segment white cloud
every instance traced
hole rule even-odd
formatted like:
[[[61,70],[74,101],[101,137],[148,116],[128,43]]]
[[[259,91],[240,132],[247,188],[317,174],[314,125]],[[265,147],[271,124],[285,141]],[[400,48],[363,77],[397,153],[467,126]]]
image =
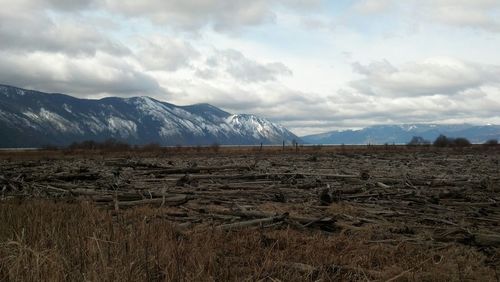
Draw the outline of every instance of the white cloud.
[[[444,0],[432,1],[428,0],[423,3],[425,8],[422,11],[422,16],[443,24],[452,26],[472,28],[495,32],[500,32],[500,22],[498,19],[498,14],[500,7],[500,2],[493,0],[478,0],[474,1],[458,0],[459,1]]]
[[[152,0],[137,1],[133,0],[20,0],[14,1],[0,0],[0,5],[10,11],[18,11],[29,10],[33,11],[46,10],[69,12],[76,12],[94,10],[105,10],[112,13],[119,14],[129,17],[144,18],[154,23],[170,28],[187,31],[197,31],[208,26],[220,32],[231,32],[246,27],[258,26],[262,24],[276,22],[276,9],[283,8],[301,12],[313,10],[323,5],[325,1],[321,0],[233,0],[229,1],[223,0],[170,0],[166,1]]]
[[[499,19],[500,11],[500,2],[496,0],[415,0],[404,1],[383,0],[359,0],[353,4],[353,10],[362,16],[376,16],[392,12],[394,17],[400,16],[405,19],[412,19],[415,25],[423,25],[431,23],[452,27],[477,29],[489,32],[500,32],[500,23]]]
[[[18,0],[14,1],[6,0],[0,0],[0,6],[11,12],[18,12],[24,10],[37,11],[51,9],[65,11],[78,11],[92,7],[98,0]]]
[[[32,88],[42,91],[66,93],[82,97],[94,95],[111,95],[128,96],[149,94],[154,95],[164,92],[153,77],[143,73],[125,60],[103,53],[97,53],[93,58],[83,57],[70,57],[66,55],[37,52],[29,54],[10,54],[0,53],[0,75],[2,82],[18,86]]]
[[[358,2],[354,4],[354,10],[360,13],[365,14],[376,14],[380,13],[385,12],[393,5],[394,5],[394,1],[392,0],[364,0]]]
[[[0,65],[0,83],[53,92],[62,92],[82,97],[149,95],[159,99],[181,104],[208,102],[234,112],[256,113],[283,123],[300,134],[324,131],[335,128],[359,127],[379,123],[459,121],[492,121],[498,119],[500,90],[500,58],[497,53],[500,2],[496,0],[421,0],[400,1],[390,0],[352,1],[345,5],[339,1],[305,0],[236,1],[214,0],[123,1],[113,0],[0,0]]]
[[[351,86],[359,91],[370,95],[403,97],[408,96],[454,95],[465,90],[482,86],[491,83],[500,82],[500,66],[475,64],[455,59],[443,57],[436,57],[417,62],[413,62],[404,64],[399,67],[395,67],[386,60],[372,63],[368,65],[362,65],[358,63],[353,63],[353,70],[364,76],[365,78],[351,82]]]
[[[17,53],[38,51],[55,52],[77,55],[92,55],[98,51],[105,52],[116,55],[123,55],[129,53],[129,49],[121,43],[111,39],[95,27],[78,20],[76,16],[72,20],[66,19],[53,20],[45,13],[38,11],[34,11],[31,13],[14,13],[9,10],[0,10],[0,50],[9,50]]]
[[[215,0],[202,1],[192,0],[176,0],[164,1],[146,0],[142,1],[128,0],[103,0],[103,6],[112,11],[116,12],[129,16],[147,18],[158,24],[163,24],[181,29],[193,30],[197,30],[210,23],[217,30],[233,29],[249,25],[255,25],[274,20],[274,15],[270,9],[267,1],[263,0],[253,1],[237,0],[233,1]]]
[[[137,53],[137,58],[147,70],[153,70],[175,71],[181,68],[190,66],[190,62],[198,58],[200,54],[190,43],[180,39],[158,36],[151,37],[140,40],[140,49]]]
[[[216,51],[215,55],[208,59],[208,63],[214,67],[224,70],[229,75],[235,79],[244,82],[260,82],[273,81],[278,79],[278,76],[285,76],[292,75],[292,71],[281,62],[262,63],[252,60],[246,57],[239,51],[231,49],[226,49],[228,50]]]

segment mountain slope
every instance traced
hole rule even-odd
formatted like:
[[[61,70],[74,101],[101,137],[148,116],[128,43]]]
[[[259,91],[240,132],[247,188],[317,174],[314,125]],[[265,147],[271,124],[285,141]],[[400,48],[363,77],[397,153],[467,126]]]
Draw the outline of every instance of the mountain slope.
[[[279,144],[284,140],[288,142],[300,139],[284,127],[253,115],[234,115],[207,104],[202,104],[187,106],[178,106],[146,97],[120,98],[113,97],[96,100],[80,99],[61,94],[50,94],[3,85],[0,85],[0,147],[38,147],[46,144],[67,145],[74,141],[93,140],[99,141],[113,138],[133,144],[142,144],[156,142],[165,145],[206,145],[215,143],[224,144]]]
[[[387,143],[404,144],[410,141],[413,136],[420,136],[430,141],[434,141],[441,133],[449,137],[464,137],[468,139],[473,143],[483,143],[490,139],[500,139],[500,125],[486,125],[482,126],[466,124],[443,125],[431,124],[407,124],[405,125],[380,125],[368,127],[360,130],[333,131],[327,133],[305,136],[300,138],[305,142],[312,144],[382,144]]]

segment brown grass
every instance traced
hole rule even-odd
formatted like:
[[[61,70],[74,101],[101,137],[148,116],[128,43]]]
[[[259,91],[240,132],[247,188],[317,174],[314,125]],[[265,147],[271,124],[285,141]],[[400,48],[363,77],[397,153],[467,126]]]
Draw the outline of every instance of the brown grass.
[[[499,152],[500,146],[494,146],[474,145],[464,148],[440,148],[432,146],[381,145],[345,145],[301,146],[296,147],[290,146],[286,146],[283,150],[282,146],[265,146],[261,149],[257,146],[241,146],[227,147],[215,145],[209,146],[191,146],[161,147],[153,145],[136,148],[107,150],[105,149],[69,149],[43,150],[0,150],[0,159],[23,159],[30,160],[37,159],[70,158],[78,158],[84,156],[88,158],[117,157],[159,157],[182,156],[206,156],[223,155],[227,156],[244,154],[249,155],[261,156],[282,155],[310,154],[315,155],[344,154],[368,154],[372,153],[405,154],[423,152],[434,152],[454,154],[492,152]]]
[[[114,214],[85,202],[70,203],[41,200],[18,201],[0,201],[0,281],[318,281],[350,281],[385,280],[394,278],[398,281],[496,281],[495,270],[485,265],[485,256],[474,249],[454,244],[437,249],[411,243],[387,244],[366,242],[377,236],[376,229],[356,233],[328,235],[286,229],[247,230],[235,232],[223,232],[207,227],[179,231],[168,221],[154,216],[163,214],[164,209],[138,208]]]

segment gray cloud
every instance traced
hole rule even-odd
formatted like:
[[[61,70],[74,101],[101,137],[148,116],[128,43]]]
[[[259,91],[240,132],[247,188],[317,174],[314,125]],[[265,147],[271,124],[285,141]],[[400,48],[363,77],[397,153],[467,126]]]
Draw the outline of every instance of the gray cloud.
[[[498,31],[498,10],[500,3],[496,0],[438,0],[408,1],[380,0],[358,1],[353,11],[364,16],[363,21],[354,18],[339,29],[337,24],[344,21],[330,15],[330,10],[317,10],[326,0],[259,0],[255,1],[197,0],[142,1],[124,0],[0,0],[0,82],[44,91],[68,93],[79,97],[148,95],[174,102],[193,103],[208,102],[233,112],[255,113],[282,123],[300,134],[325,131],[334,128],[360,127],[373,124],[386,123],[458,121],[499,119],[500,67],[443,57],[397,65],[386,59],[368,64],[354,63],[351,67],[358,79],[347,83],[350,73],[337,66],[338,61],[322,62],[323,58],[336,58],[309,53],[306,47],[301,54],[309,57],[278,61],[298,54],[289,53],[267,62],[231,49],[249,43],[245,48],[256,46],[255,53],[274,54],[284,47],[274,43],[263,42],[254,33],[240,41],[249,28],[273,22],[283,26],[265,32],[267,37],[304,24],[313,32],[318,29],[341,30],[335,40],[340,50],[352,52],[346,60],[358,58],[361,51],[367,50],[361,58],[384,58],[383,52],[376,52],[377,46],[367,49],[357,48],[371,39],[359,41],[348,30],[372,21],[369,17],[384,14],[383,20],[405,17],[405,23],[397,22],[397,28],[413,20],[423,25],[455,27],[494,32]],[[325,89],[333,94],[311,93],[306,83],[295,81],[291,84],[302,88],[302,92],[288,87],[281,78],[292,75],[292,71],[287,65],[297,67],[296,74],[314,89]],[[318,73],[318,77],[329,77],[322,81],[316,78],[316,71],[323,72],[324,68],[316,68],[313,64],[332,64],[337,68],[333,73]],[[94,21],[91,17],[102,17],[117,24],[112,31],[107,24]],[[315,40],[314,33],[310,44],[325,44],[336,43],[327,39]],[[418,54],[427,56],[439,53],[434,51]],[[302,66],[312,72],[305,75]],[[466,52],[461,58],[470,58]]]
[[[12,52],[32,52],[36,51],[55,52],[65,53],[75,55],[93,55],[98,51],[111,53],[117,55],[122,55],[130,52],[123,44],[111,40],[95,28],[76,21],[61,20],[56,23],[43,12],[23,13],[13,13],[7,10],[2,10],[0,13],[0,50],[9,50]]]
[[[424,23],[435,23],[450,27],[467,28],[492,32],[500,32],[500,23],[499,19],[500,11],[500,2],[496,0],[478,0],[474,1],[466,0],[414,0],[406,1],[384,0],[359,0],[353,4],[353,10],[361,15],[366,16],[385,14],[392,12],[396,14],[403,15],[407,19],[413,19],[417,25]]]
[[[78,96],[109,95],[129,96],[134,95],[151,95],[164,92],[155,79],[136,67],[130,58],[132,51],[119,41],[115,40],[100,26],[94,24],[89,17],[79,15],[79,10],[88,8],[92,5],[91,1],[35,1],[22,0],[3,3],[7,9],[0,10],[0,79],[4,83],[22,87],[34,88],[42,91],[67,93]],[[46,11],[54,7],[72,15],[53,14]]]
[[[271,9],[272,1],[260,0],[255,1],[237,0],[230,1],[220,0],[209,0],[205,1],[191,0],[176,0],[164,1],[146,0],[142,1],[128,0],[103,0],[102,6],[111,11],[129,16],[149,18],[152,22],[159,24],[164,24],[178,29],[189,30],[197,30],[207,25],[211,25],[216,30],[220,31],[236,29],[246,26],[251,26],[274,21],[275,15]]]
[[[145,18],[156,24],[167,26],[171,28],[190,31],[197,31],[204,27],[209,26],[219,32],[231,32],[241,28],[275,22],[276,16],[276,9],[283,8],[302,12],[314,9],[321,6],[326,1],[322,0],[255,0],[251,1],[243,0],[206,0],[202,1],[196,0],[170,0],[166,1],[150,0],[137,1],[133,0],[20,0],[16,1],[0,0],[0,5],[10,11],[14,9],[20,11],[40,9],[69,12],[77,12],[85,10],[105,10],[111,13],[124,15],[130,17]]]
[[[142,36],[136,49],[132,50],[114,38],[108,29],[91,21],[91,17],[80,12],[87,11],[104,11],[146,18],[158,23],[170,25],[180,29],[196,30],[208,25],[216,29],[235,28],[267,22],[275,16],[272,9],[280,0],[272,3],[265,1],[223,1],[211,0],[204,3],[197,1],[170,1],[166,2],[152,1],[79,0],[72,1],[50,0],[28,0],[10,1],[0,0],[0,4],[4,7],[0,12],[0,50],[4,55],[0,69],[3,82],[19,86],[38,87],[42,90],[64,92],[82,96],[107,93],[117,95],[149,94],[162,92],[156,79],[147,71],[174,71],[190,66],[201,54],[188,42],[174,37],[156,36]],[[198,77],[209,80],[216,79],[221,72],[225,72],[235,79],[247,83],[273,81],[280,75],[291,74],[290,70],[282,64],[277,62],[262,64],[248,58],[236,51],[227,51],[216,58],[223,68],[211,66],[210,63],[195,70]],[[291,1],[286,5],[296,8],[304,8],[309,5],[302,0]]]
[[[314,105],[310,110],[311,116],[303,114],[302,118],[288,119],[282,120],[283,124],[299,134],[308,134],[325,132],[334,129],[344,129],[365,127],[370,125],[385,124],[420,123],[484,123],[489,122],[496,123],[500,121],[498,114],[500,103],[497,98],[500,93],[500,87],[487,87],[485,88],[473,89],[462,92],[452,97],[441,95],[430,97],[401,97],[403,98],[365,96],[357,94],[365,98],[353,103],[341,98],[350,95],[349,90],[344,90],[330,97],[329,110],[321,105]],[[292,111],[284,109],[287,113]]]
[[[252,60],[244,56],[241,52],[229,48],[228,50],[216,51],[216,54],[207,60],[207,66],[216,69],[220,69],[224,71],[235,79],[244,82],[250,83],[271,81],[275,81],[280,76],[288,76],[293,74],[291,70],[281,62],[262,63]]]
[[[58,54],[37,53],[26,55],[16,55],[0,53],[0,75],[2,82],[22,87],[34,88],[42,91],[67,93],[78,96],[89,96],[102,94],[123,96],[144,95],[157,95],[164,92],[155,79],[137,70],[132,66],[121,59],[104,54],[98,54],[92,58],[73,58]]]
[[[53,9],[61,10],[66,11],[73,11],[77,10],[88,9],[95,5],[97,1],[93,0],[41,0],[37,1],[40,2],[45,3],[44,7],[49,7]]]
[[[302,12],[314,9],[323,5],[325,1],[321,0],[233,0],[229,1],[223,0],[171,0],[167,1],[145,0],[141,1],[129,0],[99,0],[105,8],[111,11],[131,16],[137,16],[147,18],[158,24],[163,24],[183,30],[198,30],[206,26],[210,26],[215,30],[221,32],[231,32],[246,27],[276,22],[276,9],[283,8]]]
[[[14,1],[6,0],[0,0],[0,5],[10,12],[27,11],[37,11],[50,9],[55,10],[69,12],[75,11],[79,11],[90,8],[97,4],[98,0],[18,0]]]
[[[156,37],[141,40],[141,46],[140,50],[137,54],[137,58],[146,69],[153,70],[175,71],[183,67],[190,66],[190,62],[200,56],[200,53],[189,43],[183,40],[173,38],[156,36]]]
[[[458,0],[459,1],[443,0],[434,1],[428,0],[424,0],[425,9],[422,10],[422,16],[443,24],[451,26],[465,27],[494,32],[500,32],[500,22],[498,19],[500,7],[500,2],[493,0],[478,0],[474,1]]]
[[[354,71],[364,76],[364,78],[350,83],[351,86],[360,92],[371,95],[400,97],[413,96],[453,95],[465,90],[500,81],[500,66],[486,65],[464,62],[459,60],[448,58],[432,58],[419,62],[411,62],[398,67],[394,66],[385,60],[365,65],[358,63],[352,65]]]

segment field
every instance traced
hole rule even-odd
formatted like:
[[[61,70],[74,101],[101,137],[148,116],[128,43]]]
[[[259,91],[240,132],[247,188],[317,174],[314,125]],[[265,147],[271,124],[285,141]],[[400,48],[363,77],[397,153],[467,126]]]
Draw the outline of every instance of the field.
[[[0,152],[0,281],[343,281],[500,281],[500,147],[447,148],[391,146],[264,148],[243,147],[223,148],[213,146],[206,148],[172,148],[126,151],[52,151]]]

